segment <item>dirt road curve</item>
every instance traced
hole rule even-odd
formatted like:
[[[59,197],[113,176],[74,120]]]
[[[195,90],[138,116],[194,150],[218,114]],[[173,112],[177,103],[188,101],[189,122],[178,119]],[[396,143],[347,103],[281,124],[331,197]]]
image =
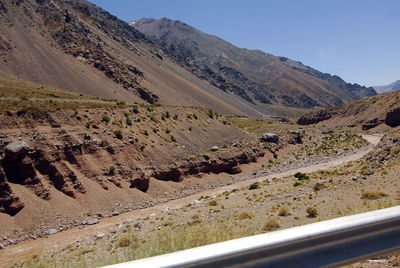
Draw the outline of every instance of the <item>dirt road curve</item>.
[[[77,241],[83,240],[100,232],[104,232],[118,224],[123,222],[130,221],[149,216],[154,213],[158,213],[167,209],[173,209],[180,208],[203,196],[213,196],[223,192],[247,186],[252,183],[258,181],[262,181],[276,177],[280,178],[293,175],[297,172],[303,172],[307,173],[334,168],[350,161],[358,160],[371,151],[373,147],[366,150],[364,149],[345,157],[333,159],[327,162],[289,170],[249,180],[241,181],[233,184],[204,191],[182,198],[159,204],[148,208],[131,211],[114,217],[101,219],[99,223],[95,225],[85,227],[84,229],[74,228],[67,230],[45,238],[41,238],[34,240],[29,240],[7,247],[3,250],[0,250],[0,267],[8,267],[16,262],[26,260],[30,258],[34,255],[41,255],[64,247]],[[375,146],[380,142],[382,136],[376,135],[363,135],[363,138]]]

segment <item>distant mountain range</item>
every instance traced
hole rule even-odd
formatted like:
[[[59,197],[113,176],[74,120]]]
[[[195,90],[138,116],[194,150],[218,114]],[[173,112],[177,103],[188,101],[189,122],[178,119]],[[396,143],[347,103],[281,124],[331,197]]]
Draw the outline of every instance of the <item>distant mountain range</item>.
[[[379,93],[383,93],[393,91],[400,91],[400,80],[398,80],[388,85],[382,86],[374,86],[374,89]]]
[[[279,57],[257,50],[251,50],[239,48],[215,36],[206,34],[180,21],[175,21],[164,18],[158,20],[145,18],[130,22],[129,24],[160,44],[164,52],[175,59],[180,65],[186,68],[197,76],[208,81],[215,86],[226,92],[233,92],[249,102],[259,105],[265,105],[274,104],[292,107],[304,108],[323,107],[338,105],[363,97],[376,95],[375,89],[347,83],[339,77],[323,73],[285,57]]]

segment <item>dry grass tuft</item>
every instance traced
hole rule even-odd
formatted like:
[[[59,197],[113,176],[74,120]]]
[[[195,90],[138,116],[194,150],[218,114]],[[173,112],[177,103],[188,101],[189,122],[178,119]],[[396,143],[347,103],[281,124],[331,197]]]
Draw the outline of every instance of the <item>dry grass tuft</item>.
[[[312,207],[308,207],[306,210],[306,211],[308,215],[308,217],[313,218],[317,217],[318,213],[317,209]]]
[[[280,228],[280,223],[278,219],[276,218],[269,218],[265,224],[264,223],[263,230],[266,231],[270,231]]]
[[[216,200],[212,200],[208,202],[208,205],[211,206],[217,206],[217,204],[218,204]]]
[[[279,214],[277,215],[282,216],[287,216],[291,215],[291,214],[289,209],[285,207],[281,207],[279,211]]]
[[[361,199],[375,200],[379,199],[383,197],[387,197],[388,195],[387,193],[376,191],[368,191],[366,192],[362,192],[361,197]]]
[[[251,219],[252,217],[251,213],[246,211],[244,211],[240,212],[237,216],[237,218],[241,220],[246,219]]]

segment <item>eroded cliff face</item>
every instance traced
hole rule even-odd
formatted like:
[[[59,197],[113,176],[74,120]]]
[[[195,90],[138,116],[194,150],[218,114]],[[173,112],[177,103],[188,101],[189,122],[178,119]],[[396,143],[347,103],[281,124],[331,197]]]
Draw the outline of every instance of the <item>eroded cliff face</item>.
[[[208,118],[206,110],[187,108],[176,112],[163,110],[166,108],[139,108],[115,109],[70,111],[66,110],[46,111],[35,109],[23,109],[19,111],[0,114],[0,120],[4,123],[0,129],[0,189],[2,198],[0,202],[0,212],[13,216],[24,208],[23,198],[26,193],[16,192],[12,188],[18,189],[22,186],[39,199],[49,201],[60,194],[72,199],[96,201],[87,195],[87,185],[99,185],[104,192],[109,191],[112,185],[132,194],[132,187],[146,193],[149,189],[150,178],[162,181],[181,181],[186,177],[210,173],[217,174],[223,172],[234,174],[240,172],[240,164],[253,162],[264,153],[256,149],[233,148],[210,154],[204,154],[213,145],[229,144],[229,141],[247,141],[250,137],[234,127],[214,118]],[[187,156],[195,156],[195,160]]]

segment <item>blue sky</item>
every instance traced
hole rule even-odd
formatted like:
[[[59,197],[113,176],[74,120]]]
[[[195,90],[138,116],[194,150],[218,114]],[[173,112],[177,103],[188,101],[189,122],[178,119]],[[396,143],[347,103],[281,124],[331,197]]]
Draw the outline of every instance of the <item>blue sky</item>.
[[[89,0],[122,19],[128,21],[144,17],[160,18],[165,17],[176,20],[180,20],[204,32],[218,36],[237,46],[252,49],[258,49],[279,56],[289,57],[324,72],[338,75],[349,82],[370,86],[387,84],[400,79],[400,0],[240,0],[203,0],[199,1],[189,0],[142,0],[138,1],[116,0]]]

